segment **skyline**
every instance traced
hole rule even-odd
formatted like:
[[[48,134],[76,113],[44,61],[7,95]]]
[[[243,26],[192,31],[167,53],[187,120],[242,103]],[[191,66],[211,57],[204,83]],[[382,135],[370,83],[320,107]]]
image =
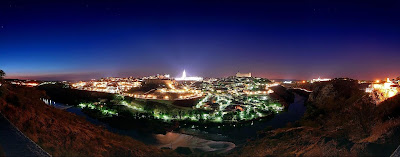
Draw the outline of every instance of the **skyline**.
[[[170,76],[172,74],[166,73],[161,73],[143,76],[110,76],[106,76],[99,74],[101,73],[77,74],[70,74],[66,73],[64,74],[48,75],[26,76],[20,76],[4,77],[7,79],[33,80],[44,81],[70,81],[74,82],[78,81],[82,81],[97,80],[105,78],[126,78],[130,77],[137,78],[143,78],[151,76],[166,75]],[[255,77],[254,75],[250,77],[257,78],[263,78],[272,80],[303,81],[309,81],[321,79],[324,80],[324,79],[329,80],[336,78],[340,79],[343,78],[348,78],[353,79],[355,78],[345,77],[333,77],[331,78],[323,76],[319,76],[314,78],[307,79],[285,78],[271,78],[256,76]],[[368,81],[377,81],[393,79],[400,78],[400,76],[396,77],[394,77],[378,78],[373,80],[363,79],[359,79],[357,80]],[[203,78],[227,78],[233,76],[237,76],[240,71],[237,72],[237,73],[220,77],[205,77]],[[183,74],[174,76],[171,76],[171,79],[182,79],[186,77],[184,77],[185,73],[185,68]],[[189,78],[204,79],[202,78],[204,77],[190,76]]]
[[[237,72],[252,72],[255,76],[273,79],[308,79],[320,77],[346,77],[369,80],[382,79],[387,77],[394,78],[400,76],[398,57],[400,46],[400,2],[394,1],[360,3],[355,1],[339,2],[301,2],[297,1],[273,2],[252,1],[248,2],[233,1],[229,3],[225,1],[159,1],[155,3],[140,1],[120,1],[116,3],[109,1],[88,1],[38,1],[34,2],[8,1],[0,1],[0,18],[0,68],[7,73],[7,78],[21,78],[63,80],[81,80],[105,77],[122,77],[133,76],[137,77],[168,73],[175,77],[185,68],[192,76],[213,77],[224,77],[233,75]]]

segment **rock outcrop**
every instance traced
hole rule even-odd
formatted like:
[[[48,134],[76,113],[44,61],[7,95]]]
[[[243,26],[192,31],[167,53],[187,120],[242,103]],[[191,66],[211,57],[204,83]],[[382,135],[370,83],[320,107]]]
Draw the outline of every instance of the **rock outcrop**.
[[[261,132],[258,139],[247,144],[242,148],[233,153],[234,155],[259,156],[389,156],[397,147],[400,143],[400,96],[394,97],[383,102],[378,106],[374,104],[371,98],[363,91],[359,90],[357,81],[349,79],[335,79],[329,82],[322,83],[314,88],[307,102],[307,111],[301,120],[295,124],[284,128]]]
[[[294,102],[294,94],[284,87],[279,85],[279,86],[270,87],[270,89],[274,91],[274,92],[269,95],[274,99],[279,100],[283,105],[287,106],[292,103]]]

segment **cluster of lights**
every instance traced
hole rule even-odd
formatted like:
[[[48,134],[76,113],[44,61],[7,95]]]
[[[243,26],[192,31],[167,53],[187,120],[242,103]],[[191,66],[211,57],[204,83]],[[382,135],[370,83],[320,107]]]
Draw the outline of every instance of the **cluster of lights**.
[[[93,109],[101,111],[102,114],[104,115],[108,115],[112,116],[114,115],[118,115],[118,112],[116,110],[112,109],[110,109],[106,107],[102,104],[98,104],[86,103],[80,103],[78,106],[83,109],[86,108]]]
[[[226,120],[225,115],[230,115],[232,121],[243,120],[248,120],[261,117],[267,116],[269,112],[278,112],[283,110],[282,105],[272,102],[267,95],[274,92],[268,87],[276,86],[277,84],[273,84],[259,78],[243,77],[229,77],[231,78],[219,79],[211,81],[203,82],[203,92],[208,94],[194,107],[199,109],[212,110],[212,117],[219,117],[217,120],[221,121],[222,119]],[[232,113],[240,113],[235,115],[232,116]]]
[[[192,99],[199,98],[203,96],[203,92],[194,88],[187,86],[181,85],[180,87],[176,87],[173,83],[168,81],[165,86],[169,88],[161,88],[153,89],[147,92],[139,94],[125,93],[122,95],[127,96],[142,99],[148,99],[167,100],[177,100]],[[170,95],[173,94],[177,95],[176,97]]]
[[[142,84],[139,80],[131,78],[116,78],[112,77],[110,78],[102,79],[100,80],[82,81],[74,83],[71,84],[71,87],[75,89],[93,91],[101,92],[114,93],[121,93],[126,91],[134,87],[138,87]]]
[[[120,78],[112,77],[98,80],[80,81],[69,85],[74,89],[102,92],[120,94],[131,97],[143,99],[173,100],[186,99],[190,99],[199,98],[203,96],[202,90],[197,90],[186,86],[179,88],[175,87],[174,83],[176,83],[174,80],[170,79],[170,75],[166,74],[164,75],[160,75],[144,77],[142,79],[126,78]],[[143,93],[135,93],[137,94],[128,93],[129,90],[135,87],[140,87],[142,84],[142,80],[157,82],[157,81],[165,83],[167,88],[153,89],[147,92]],[[181,79],[177,78],[176,80],[189,81],[200,81],[203,79],[199,77],[186,77],[186,72],[184,71]],[[167,96],[172,93],[173,94],[178,94],[178,97]]]
[[[374,100],[378,103],[379,103],[400,93],[400,91],[399,84],[392,81],[388,78],[387,78],[386,82],[383,83],[382,84],[380,80],[377,80],[368,87],[365,91],[368,93],[370,93]]]
[[[147,99],[166,100],[175,100],[192,99],[199,98],[203,96],[203,93],[199,90],[190,89],[186,90],[176,89],[168,89],[162,88],[156,90],[150,94],[146,93],[142,94],[137,94],[123,93],[124,96],[127,96],[142,99]],[[172,93],[180,95],[176,98],[174,98],[167,95]]]
[[[11,81],[11,84],[22,86],[33,87],[35,87],[41,84],[40,83],[39,81],[28,80],[24,81],[22,80],[18,80],[16,81]]]
[[[250,95],[256,95],[265,94],[269,94],[273,93],[273,90],[269,89],[267,90],[269,91],[244,91],[245,94]]]
[[[283,110],[283,106],[269,99],[268,93],[267,86],[271,86],[269,82],[265,82],[257,78],[228,78],[226,79],[219,79],[215,82],[203,82],[202,87],[202,91],[191,89],[189,87],[180,89],[175,88],[171,89],[159,89],[157,90],[163,93],[169,92],[167,91],[181,93],[177,91],[184,90],[185,92],[201,94],[206,93],[206,95],[191,109],[185,109],[177,111],[162,110],[158,109],[148,110],[144,110],[145,106],[134,103],[129,103],[123,100],[120,104],[138,112],[133,116],[140,118],[152,118],[169,122],[173,120],[184,121],[193,121],[191,122],[205,121],[215,123],[232,122],[245,121],[264,117],[269,115],[272,113],[277,113]],[[98,109],[105,110],[102,108],[97,105],[85,104],[81,104],[82,107],[88,107],[94,109]],[[145,97],[148,98],[158,98],[157,96],[150,94]],[[225,90],[216,91],[221,88],[225,88]],[[245,93],[248,91],[254,91],[254,93]],[[164,96],[164,99],[169,99],[169,96]]]
[[[312,78],[311,83],[318,82],[323,82],[332,80],[329,78],[322,78],[318,77],[317,79],[313,79]]]
[[[205,121],[218,123],[227,122],[233,122],[250,120],[267,116],[273,113],[277,113],[283,110],[283,106],[269,98],[269,94],[273,93],[270,87],[278,85],[277,83],[272,83],[267,80],[261,78],[245,77],[233,77],[217,79],[211,79],[205,80],[200,84],[185,85],[189,81],[199,81],[200,79],[190,77],[186,77],[186,72],[184,71],[182,77],[174,80],[183,80],[187,82],[178,83],[165,78],[162,74],[163,79],[158,80],[164,80],[165,86],[160,88],[150,90],[144,93],[136,94],[133,93],[119,92],[122,96],[126,96],[143,99],[174,100],[180,100],[198,98],[203,98],[191,109],[178,109],[179,112],[161,110],[157,108],[152,110],[145,110],[145,106],[134,103],[129,103],[123,100],[120,105],[123,105],[137,112],[141,118],[153,118],[165,121],[177,120],[192,121]],[[118,80],[112,79],[107,80],[103,80],[87,82],[80,82],[70,85],[74,88],[88,90],[106,89],[111,86],[129,86],[132,82]],[[82,108],[87,108],[101,110],[104,115],[118,115],[117,111],[108,108],[100,103],[89,104],[91,103],[83,103],[79,105]],[[118,92],[107,90],[106,91],[112,93],[118,93]],[[156,81],[162,75],[155,77]]]

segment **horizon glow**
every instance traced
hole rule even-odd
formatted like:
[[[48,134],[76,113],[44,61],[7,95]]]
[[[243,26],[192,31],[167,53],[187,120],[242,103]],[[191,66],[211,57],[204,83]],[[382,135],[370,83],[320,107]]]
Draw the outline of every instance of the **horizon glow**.
[[[272,79],[286,79],[309,80],[320,76],[328,78],[346,77],[364,80],[370,80],[400,77],[398,56],[400,49],[400,2],[394,1],[358,3],[353,1],[339,2],[326,2],[316,1],[304,2],[294,1],[290,2],[236,1],[126,1],[112,2],[90,0],[86,1],[56,1],[45,0],[38,2],[29,1],[25,2],[18,1],[0,2],[6,5],[0,5],[0,15],[0,68],[7,73],[6,78],[49,80],[85,80],[106,77],[125,77],[130,76],[139,77],[167,73],[177,76],[184,68],[196,76],[207,77],[224,77],[231,76],[238,72],[251,72],[254,76]]]

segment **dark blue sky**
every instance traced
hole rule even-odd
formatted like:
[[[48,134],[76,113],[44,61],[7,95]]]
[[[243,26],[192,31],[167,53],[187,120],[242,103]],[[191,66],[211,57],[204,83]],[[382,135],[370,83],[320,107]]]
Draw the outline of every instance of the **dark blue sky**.
[[[7,73],[9,78],[56,79],[85,79],[109,76],[144,76],[159,73],[169,73],[173,76],[178,76],[184,68],[189,74],[207,77],[222,77],[232,75],[238,71],[251,72],[256,76],[271,78],[298,79],[308,79],[320,76],[325,77],[350,77],[358,79],[373,79],[387,77],[395,77],[400,75],[400,1],[317,1],[278,1],[274,2],[256,1],[187,1],[151,1],[147,0],[135,1],[96,0],[66,1],[57,0],[47,1],[25,1],[5,0],[0,2],[0,68]]]

